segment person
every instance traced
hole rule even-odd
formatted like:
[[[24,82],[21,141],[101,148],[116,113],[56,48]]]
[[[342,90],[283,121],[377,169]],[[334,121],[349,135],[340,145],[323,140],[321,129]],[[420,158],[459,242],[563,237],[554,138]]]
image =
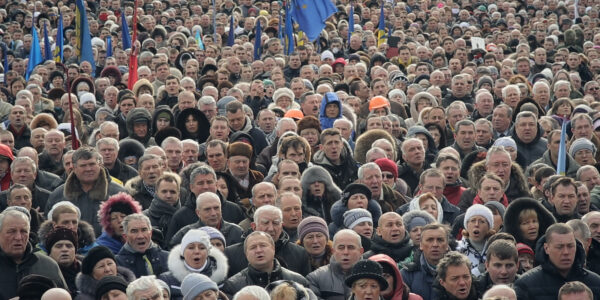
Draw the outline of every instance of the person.
[[[479,294],[482,294],[493,286],[501,284],[510,285],[519,278],[517,274],[519,267],[518,251],[516,246],[510,241],[498,239],[492,242],[488,247],[486,253],[486,259],[485,266],[486,272],[481,275],[475,282],[476,287],[479,291]]]
[[[316,297],[312,291],[294,282],[290,281],[283,280],[279,280],[269,284],[266,289],[270,294],[271,299],[285,300],[290,299],[296,299],[300,297],[304,299],[316,299]]]
[[[118,276],[106,276],[100,280],[97,285],[95,295],[95,299],[125,300],[127,297],[126,292],[128,284],[124,279]]]
[[[241,227],[243,231],[247,231],[249,229],[252,222],[253,216],[256,210],[257,209],[265,205],[275,205],[276,200],[278,196],[278,191],[276,186],[272,183],[263,181],[253,186],[251,191],[252,193],[252,197],[249,208],[247,208],[245,213],[246,217],[243,221],[239,222],[239,226]]]
[[[410,262],[414,261],[415,257],[418,253],[420,245],[421,239],[421,235],[423,227],[427,225],[435,222],[435,219],[428,213],[424,211],[410,211],[403,215],[403,219],[408,233],[410,237],[413,248],[411,256],[410,256],[402,262],[403,265]]]
[[[253,151],[254,147],[244,142],[233,142],[228,145],[227,150],[228,157],[227,158],[227,172],[235,178],[237,183],[236,189],[242,203],[247,204],[251,195],[252,188],[263,181],[264,177],[261,172],[259,172],[250,168],[250,163],[254,156]]]
[[[168,264],[169,271],[161,274],[158,278],[164,281],[169,286],[171,299],[178,299],[187,298],[184,289],[186,279],[192,274],[200,274],[206,276],[215,284],[221,284],[227,279],[228,266],[227,259],[223,253],[211,244],[209,234],[200,229],[192,229],[185,234],[181,244],[172,248],[169,255]]]
[[[382,266],[383,272],[383,276],[388,283],[388,288],[381,291],[381,296],[386,300],[397,299],[418,300],[422,300],[422,297],[416,294],[409,292],[409,288],[403,281],[402,276],[399,270],[396,262],[390,257],[384,254],[378,254],[369,258],[369,260],[377,262]]]
[[[515,292],[514,289],[507,285],[502,284],[498,284],[493,286],[489,289],[483,294],[482,299],[487,299],[495,297],[499,297],[503,299],[505,298],[509,300],[517,300],[517,297]]]
[[[135,280],[135,275],[128,269],[117,265],[114,254],[107,248],[103,246],[98,246],[89,251],[82,261],[81,271],[76,278],[76,285],[79,292],[76,298],[84,300],[91,299],[95,299],[96,291],[101,279],[108,276],[117,276],[124,280],[128,284]]]
[[[531,112],[523,111],[518,113],[515,119],[515,123],[512,135],[512,137],[517,144],[519,155],[524,158],[525,165],[520,166],[524,168],[541,157],[547,149],[547,142],[546,138],[542,137],[542,131],[541,127],[538,123],[538,118]]]
[[[352,152],[347,143],[344,143],[340,131],[334,128],[329,128],[322,131],[319,139],[321,142],[320,150],[313,155],[313,164],[323,167],[328,171],[332,178],[334,183],[339,187],[343,187],[347,186],[352,182],[357,179],[358,168],[357,163],[352,156]]]
[[[465,255],[470,261],[470,265],[472,268],[471,273],[475,276],[480,276],[483,272],[486,254],[484,250],[489,237],[495,233],[493,229],[494,223],[494,219],[492,211],[483,205],[479,204],[475,204],[469,208],[465,214],[463,222],[464,228],[462,232],[462,240],[460,240],[456,248],[456,251]]]
[[[164,171],[161,167],[162,160],[159,156],[152,154],[146,154],[138,159],[138,169],[139,175],[130,179],[125,183],[125,187],[130,195],[146,209],[150,206],[156,192],[156,183]]]
[[[149,208],[142,212],[150,219],[153,228],[160,230],[163,234],[168,232],[168,226],[176,211],[181,207],[180,194],[181,179],[178,175],[166,172],[157,180],[155,195]]]
[[[579,281],[574,281],[572,282],[568,282],[561,286],[558,295],[558,300],[577,299],[581,299],[590,300],[594,299],[594,295],[591,289],[583,283]]]
[[[394,190],[390,187],[383,183],[382,172],[379,166],[373,162],[362,165],[358,170],[358,181],[368,187],[371,191],[371,195],[372,199],[377,201],[381,207],[383,212],[392,212],[400,206],[408,202],[406,198],[398,192]]]
[[[37,209],[33,207],[31,191],[25,186],[21,184],[13,184],[6,192],[7,197],[6,202],[7,207],[15,206],[19,206],[25,208],[29,213],[31,217],[30,222],[30,228],[32,232],[30,235],[30,240],[33,244],[37,244],[39,240],[38,239],[37,232],[44,221],[44,217],[39,213]]]
[[[531,165],[534,165],[538,163],[544,163],[549,166],[555,169],[557,168],[558,161],[558,157],[560,146],[561,134],[561,130],[553,130],[547,135],[548,143],[548,149],[544,152],[540,158],[534,161]],[[575,160],[569,153],[565,153],[566,157],[565,166],[566,176],[574,178],[580,166]]]
[[[363,255],[365,259],[377,254],[385,254],[391,257],[396,261],[402,261],[405,259],[411,254],[412,248],[410,244],[410,236],[406,230],[401,216],[394,212],[389,212],[382,215],[379,219],[378,226],[376,230],[376,234],[373,238],[370,250]]]
[[[412,192],[416,191],[420,177],[424,170],[428,168],[425,162],[425,149],[422,141],[417,138],[408,138],[401,144],[402,159],[405,161],[399,167],[398,174],[398,178],[404,180]]]
[[[154,275],[150,275],[148,276],[143,276],[135,280],[128,285],[127,290],[127,298],[131,300],[140,300],[149,299],[164,300],[163,295],[161,291],[162,289],[158,281]]]
[[[349,185],[344,189],[342,198],[334,203],[331,209],[331,213],[332,221],[329,225],[330,236],[333,236],[339,230],[344,227],[344,214],[348,211],[357,208],[367,209],[370,213],[373,221],[378,221],[382,214],[380,205],[374,200],[372,200],[371,193],[368,187],[363,184],[358,183],[354,183]]]
[[[130,179],[137,176],[138,172],[133,168],[125,164],[118,159],[119,147],[119,142],[113,138],[108,137],[100,139],[96,143],[96,150],[102,155],[103,161],[103,165],[108,171],[111,176],[121,181],[122,182],[126,182]]]
[[[265,288],[268,282],[279,280],[291,280],[308,287],[309,285],[307,280],[299,274],[281,266],[280,262],[275,257],[275,243],[270,234],[260,231],[255,231],[248,235],[243,243],[244,253],[248,262],[248,266],[238,273],[227,279],[224,284],[222,289],[224,293],[230,296],[245,286],[252,285],[257,285]]]
[[[63,201],[57,203],[48,214],[49,219],[43,223],[38,231],[38,237],[40,240],[36,247],[46,253],[49,253],[50,249],[46,248],[44,243],[48,235],[52,229],[60,226],[65,227],[77,233],[78,237],[78,254],[84,255],[92,248],[98,245],[95,240],[95,233],[91,225],[84,221],[79,219],[80,212],[78,208],[68,201]]]
[[[182,283],[181,287],[181,291],[183,295],[182,300],[192,300],[200,298],[205,299],[223,299],[224,297],[220,296],[219,289],[217,285],[212,279],[207,276],[203,274],[192,273],[186,276]]]
[[[291,242],[297,242],[299,237],[298,234],[298,227],[303,220],[302,201],[300,197],[301,193],[300,189],[297,194],[284,190],[295,189],[299,189],[300,181],[298,178],[292,177],[284,177],[281,182],[280,191],[284,192],[281,193],[276,201],[276,206],[282,210],[283,218],[282,222],[284,231],[288,234]]]
[[[550,187],[550,197],[541,203],[551,212],[558,222],[566,222],[572,219],[579,219],[580,216],[577,210],[577,187],[574,180],[572,178],[562,177],[552,183]]]
[[[65,290],[60,288],[53,288],[44,292],[40,299],[43,300],[70,300],[72,299],[71,294]]]
[[[438,222],[443,222],[443,209],[440,202],[436,198],[434,194],[430,192],[419,195],[412,199],[409,205],[409,212],[424,212],[434,219]]]
[[[77,289],[75,283],[76,275],[81,271],[81,261],[76,256],[78,241],[77,233],[66,227],[55,227],[47,236],[44,243],[48,250],[48,256],[54,260],[58,265],[68,287],[69,292],[73,295],[77,295]]]
[[[383,269],[378,262],[370,260],[361,260],[353,266],[351,274],[345,281],[347,286],[351,287],[351,295],[349,299],[352,300],[380,299],[381,292],[388,289],[389,285],[387,281],[383,276]]]
[[[326,220],[329,224],[332,220],[330,211],[334,202],[341,198],[342,191],[340,189],[334,182],[329,172],[324,167],[313,165],[315,166],[308,167],[302,174],[301,180],[303,207],[303,211],[307,211],[306,208],[311,209],[319,213],[319,216]]]
[[[115,258],[118,265],[130,269],[137,277],[156,274],[161,274],[167,270],[167,266],[168,252],[164,251],[152,241],[152,226],[149,218],[142,214],[138,213],[127,216],[122,220],[125,243]]]
[[[600,258],[600,212],[593,211],[584,215],[581,220],[587,225],[590,230],[591,236],[591,243],[588,251],[587,258],[588,265],[589,269],[595,272],[599,270],[597,262],[599,262]]]
[[[115,255],[118,254],[125,242],[124,237],[123,239],[124,233],[122,222],[124,218],[128,215],[142,212],[142,206],[136,201],[128,193],[119,193],[108,198],[108,200],[102,203],[98,212],[98,217],[103,229],[101,234],[96,241],[100,245],[104,246],[110,249]]]
[[[595,295],[600,292],[600,276],[584,268],[585,260],[585,252],[581,244],[576,241],[573,231],[569,226],[563,223],[556,223],[549,227],[546,231],[545,235],[538,241],[536,250],[536,260],[541,264],[523,275],[514,284],[515,291],[519,299],[547,299],[556,297],[561,286],[565,283],[571,281],[581,281],[591,289]]]
[[[451,251],[444,256],[437,265],[437,280],[434,284],[434,288],[437,292],[437,299],[450,299],[471,300],[480,299],[473,283],[473,279],[470,271],[472,268],[470,261],[465,255],[455,251]]]
[[[244,114],[244,111],[242,105],[239,101],[232,101],[227,104],[225,108],[226,112],[226,116],[229,121],[229,125],[231,129],[231,133],[241,132],[250,135],[253,141],[253,147],[255,151],[254,153],[261,153],[264,148],[268,145],[266,137],[264,133],[258,128],[254,126],[252,120]]]
[[[327,223],[322,218],[314,216],[310,216],[303,219],[298,226],[298,239],[297,244],[303,247],[308,254],[311,266],[311,272],[322,266],[329,264],[332,253],[333,244],[329,239],[329,233]]]
[[[535,249],[536,244],[547,228],[556,222],[556,220],[552,214],[538,201],[530,198],[520,198],[510,203],[505,212],[504,217],[504,231],[512,235],[518,243],[523,243],[527,245],[532,249]]]

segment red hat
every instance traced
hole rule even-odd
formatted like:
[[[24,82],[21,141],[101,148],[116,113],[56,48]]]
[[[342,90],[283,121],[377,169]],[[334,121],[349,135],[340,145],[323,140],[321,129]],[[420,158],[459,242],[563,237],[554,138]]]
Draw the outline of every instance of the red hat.
[[[337,64],[340,63],[345,66],[346,64],[346,62],[344,58],[340,57],[341,58],[337,58],[331,65],[332,67]]]
[[[391,173],[394,175],[394,179],[398,179],[398,168],[395,162],[387,158],[381,158],[376,160],[375,161],[375,162],[380,168],[382,172],[386,171]]]
[[[528,254],[532,256],[535,256],[534,252],[531,247],[523,243],[517,243],[516,247],[519,255],[524,254]]]

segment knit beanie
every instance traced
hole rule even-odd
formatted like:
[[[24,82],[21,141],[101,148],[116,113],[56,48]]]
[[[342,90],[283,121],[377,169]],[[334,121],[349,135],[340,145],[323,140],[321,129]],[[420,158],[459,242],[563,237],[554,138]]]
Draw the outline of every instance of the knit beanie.
[[[234,142],[228,146],[227,153],[228,151],[228,157],[230,158],[236,156],[244,156],[248,158],[248,159],[252,159],[253,153],[253,148],[249,144],[242,142]]]
[[[210,237],[204,230],[196,229],[191,229],[184,235],[181,242],[180,253],[183,256],[184,251],[187,247],[190,244],[196,242],[203,244],[206,248],[206,249],[210,249],[212,245],[210,242]]]
[[[227,246],[225,237],[224,236],[220,231],[213,227],[207,226],[205,226],[198,229],[202,230],[208,234],[210,238],[210,240],[215,239],[220,239],[223,244],[225,248]]]
[[[218,292],[218,288],[217,284],[205,275],[197,273],[191,273],[184,278],[181,284],[181,292],[183,296],[183,300],[192,300],[196,298],[200,294],[207,290],[213,290]]]
[[[299,241],[303,241],[304,237],[308,234],[314,232],[318,232],[322,233],[327,237],[329,237],[329,233],[327,224],[325,220],[320,217],[312,216],[303,219],[300,223],[297,228],[298,235]]]
[[[515,141],[510,137],[501,137],[494,142],[493,146],[500,146],[507,147],[511,147],[516,150],[518,149]]]
[[[527,245],[523,243],[517,243],[516,248],[517,246],[518,255],[524,254],[528,254],[534,257],[535,257],[534,250],[533,252],[532,248]]]
[[[312,116],[306,116],[298,122],[297,127],[297,133],[300,134],[302,133],[302,130],[310,128],[316,129],[319,133],[320,134],[321,133],[321,129],[320,122],[316,117]]]
[[[31,274],[26,276],[21,279],[18,285],[17,291],[17,295],[20,299],[24,300],[31,299],[40,299],[43,294],[48,290],[56,287],[56,283],[46,276],[35,274]]]
[[[375,162],[380,168],[382,172],[389,172],[393,174],[395,179],[399,178],[398,177],[398,168],[395,162],[387,158],[380,158],[376,160],[375,161]]]
[[[102,296],[109,292],[113,290],[119,290],[125,293],[128,285],[126,281],[122,278],[118,276],[108,276],[101,278],[97,285],[95,295],[95,299],[98,300],[102,299]]]
[[[342,195],[342,201],[344,205],[347,205],[349,199],[355,194],[360,194],[358,193],[365,195],[368,200],[370,200],[372,196],[372,194],[368,187],[362,184],[356,183],[352,183],[345,188]]]
[[[110,258],[116,262],[114,254],[108,248],[104,246],[97,246],[92,248],[84,258],[82,262],[81,272],[87,275],[91,275],[96,264],[101,260],[106,258]]]
[[[78,236],[76,232],[72,230],[65,227],[59,226],[51,230],[46,237],[44,244],[48,253],[50,253],[54,244],[62,240],[66,240],[71,241],[77,251],[78,245]]]
[[[589,139],[585,138],[577,138],[571,145],[569,153],[573,157],[578,151],[586,149],[590,150],[595,156],[596,150],[597,150],[595,146]]]
[[[506,208],[505,209],[504,205],[497,201],[488,201],[483,205],[491,209],[493,208],[494,209],[498,212],[502,219],[504,219],[504,216]]]
[[[346,211],[343,215],[343,219],[344,217],[343,223],[345,227],[349,229],[353,229],[357,225],[363,222],[369,222],[373,225],[373,221],[371,213],[367,210],[362,208],[357,208]]]
[[[83,105],[89,102],[96,103],[96,98],[94,94],[88,92],[84,92],[80,97],[80,105]]]
[[[287,96],[289,99],[293,101],[295,99],[293,91],[291,89],[284,87],[278,89],[274,92],[273,97],[274,103],[277,103],[278,99],[283,96]]]
[[[402,216],[404,223],[406,227],[409,232],[413,229],[418,226],[424,226],[435,222],[435,219],[428,213],[424,211],[416,210],[411,210]]]
[[[489,228],[493,228],[494,224],[493,214],[491,210],[483,205],[479,204],[475,204],[470,207],[467,210],[465,214],[464,220],[463,222],[464,228],[467,228],[467,224],[470,219],[475,216],[480,216],[484,217],[487,221],[489,226]]]

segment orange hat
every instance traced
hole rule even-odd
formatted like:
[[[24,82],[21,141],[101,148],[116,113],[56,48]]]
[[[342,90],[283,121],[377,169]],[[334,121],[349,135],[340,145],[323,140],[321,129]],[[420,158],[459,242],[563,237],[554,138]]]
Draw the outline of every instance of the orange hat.
[[[285,113],[284,117],[288,117],[296,120],[296,121],[304,118],[304,114],[300,110],[296,109],[290,109]]]
[[[390,106],[389,100],[382,96],[375,96],[377,97],[373,97],[369,102],[369,111],[371,112],[376,109],[378,108],[387,107],[389,108]]]

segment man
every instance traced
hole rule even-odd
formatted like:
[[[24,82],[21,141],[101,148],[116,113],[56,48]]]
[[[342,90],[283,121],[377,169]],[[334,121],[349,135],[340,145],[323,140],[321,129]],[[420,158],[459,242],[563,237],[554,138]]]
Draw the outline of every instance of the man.
[[[494,106],[494,100],[492,94],[484,89],[482,89],[477,92],[475,99],[475,109],[471,116],[471,120],[475,121],[481,118],[486,118],[492,114]]]
[[[89,223],[94,227],[94,231],[99,233],[102,229],[97,217],[100,203],[107,200],[111,196],[119,192],[125,191],[121,186],[111,181],[110,177],[105,169],[101,167],[102,156],[93,148],[87,147],[80,147],[73,155],[72,159],[74,168],[73,173],[66,182],[51,193],[48,199],[45,212],[47,211],[55,204],[60,201],[66,200],[75,204],[81,211],[81,219]]]
[[[311,115],[317,118],[319,117],[319,109],[321,101],[320,100],[320,96],[316,94],[313,92],[309,91],[301,95],[299,103],[300,103],[301,110],[305,116]]]
[[[29,223],[29,218],[21,209],[9,209],[0,214],[0,269],[3,269],[0,273],[0,295],[2,299],[10,299],[17,296],[17,288],[19,285],[19,280],[29,274],[35,274],[45,276],[52,280],[60,288],[68,288],[58,266],[51,258],[39,252],[34,252],[32,245],[28,242],[30,230]]]
[[[278,259],[275,258],[276,252],[276,246],[274,241],[270,235],[264,232],[258,231],[250,234],[243,243],[237,244],[243,247],[243,256],[248,262],[243,270],[226,280],[223,286],[222,291],[231,297],[231,296],[244,287],[250,285],[257,285],[264,288],[268,283],[280,280],[289,280],[300,284],[308,288],[309,283],[302,275],[281,266]]]
[[[125,187],[133,198],[145,209],[149,208],[156,192],[156,184],[158,180],[163,173],[163,168],[161,168],[161,159],[159,156],[152,154],[146,154],[138,159],[138,167],[139,175],[129,180],[125,183]]]
[[[375,163],[371,162],[360,167],[358,171],[358,178],[359,182],[367,186],[370,190],[372,195],[372,199],[378,202],[382,209],[382,212],[392,212],[400,206],[408,202],[406,198],[396,191],[387,185],[383,183],[382,172],[379,166]]]
[[[206,162],[217,172],[227,172],[227,164],[228,160],[227,155],[227,149],[228,145],[226,142],[219,140],[212,140],[206,143],[206,151],[205,149]],[[217,117],[215,120],[219,119]]]
[[[87,222],[81,219],[81,214],[79,208],[67,201],[62,201],[57,203],[56,203],[48,213],[48,220],[41,224],[38,234],[40,243],[37,245],[39,249],[48,253],[50,250],[46,247],[44,243],[47,238],[47,234],[51,232],[52,229],[59,227],[65,227],[77,233],[78,238],[78,247],[77,254],[85,256],[90,249],[98,245],[95,239],[96,235],[92,226]]]
[[[229,125],[232,133],[240,131],[247,134],[251,136],[253,140],[252,144],[255,151],[254,153],[260,153],[268,145],[266,137],[264,133],[260,129],[253,126],[252,120],[245,115],[242,104],[238,101],[231,101],[226,106],[226,116],[229,121]]]
[[[572,137],[568,144],[570,145],[579,138],[585,138],[591,141],[595,145],[596,149],[600,148],[600,140],[596,134],[594,134],[594,128],[591,117],[585,113],[581,113],[574,116],[571,121],[571,127]],[[600,155],[597,150],[595,157],[596,161],[600,161]]]
[[[502,299],[506,298],[508,300],[517,300],[517,297],[515,292],[513,288],[507,285],[500,284],[498,285],[494,285],[483,294],[482,299],[485,299],[497,297],[501,297]]]
[[[431,300],[435,299],[435,295],[433,289],[434,280],[437,274],[436,267],[439,262],[449,249],[448,238],[448,231],[445,226],[434,222],[423,227],[421,233],[420,252],[419,256],[414,258],[413,262],[407,264],[401,271],[402,278],[412,292],[422,296],[424,300]]]
[[[127,299],[136,300],[144,300],[148,299],[157,300],[167,300],[163,296],[162,287],[154,276],[142,276],[130,283],[127,287]]]
[[[156,190],[154,198],[149,208],[142,212],[150,219],[153,228],[159,229],[163,234],[167,232],[169,223],[176,211],[181,207],[180,192],[181,179],[178,175],[170,173],[164,173],[158,180],[156,184]]]
[[[47,132],[46,128],[39,127],[32,130],[31,133],[30,143],[31,143],[33,148],[38,152],[42,152],[44,149],[44,137]]]
[[[457,122],[454,128],[455,128],[454,136],[455,142],[450,146],[459,152],[461,161],[468,154],[475,151],[484,150],[484,148],[476,145],[475,132],[475,124],[470,120],[462,120]]]
[[[533,95],[533,100],[539,104],[545,111],[549,110],[549,105],[551,96],[550,91],[550,89],[548,83],[543,81],[539,81],[534,84],[532,89]]]
[[[351,154],[351,150],[346,145],[343,141],[340,131],[334,128],[329,128],[322,131],[320,138],[321,143],[320,150],[315,153],[313,157],[313,163],[326,169],[330,174],[335,184],[339,187],[345,187],[357,179],[357,173],[358,169],[357,164]]]
[[[138,172],[130,166],[123,164],[118,158],[119,148],[119,144],[117,140],[113,138],[107,137],[108,138],[103,138],[97,141],[96,145],[96,149],[101,155],[103,159],[102,161],[103,165],[108,171],[111,176],[125,183],[130,179],[137,176]]]
[[[158,275],[168,270],[167,264],[168,252],[160,249],[161,248],[152,241],[152,226],[149,218],[141,213],[137,213],[126,216],[123,221],[124,235],[126,242],[119,252],[116,256],[116,261],[119,266],[125,267],[132,271],[138,278],[142,276],[151,275]]]
[[[195,201],[196,205],[196,214],[198,218],[197,222],[185,226],[177,231],[177,228],[170,229],[169,232],[176,232],[172,237],[168,238],[170,247],[172,247],[180,243],[184,235],[191,229],[197,229],[206,226],[217,228],[222,233],[226,240],[226,244],[231,245],[242,241],[242,236],[243,232],[240,226],[223,220],[222,213],[221,200],[218,195],[213,192],[208,191],[200,194]],[[200,177],[196,176],[196,180]]]
[[[471,92],[468,88],[466,75],[462,74],[458,74],[460,75],[455,75],[452,79],[451,85],[451,89],[443,100],[441,105],[444,107],[448,107],[452,103],[456,101],[461,101],[465,103],[473,104],[473,100],[472,97]]]
[[[572,282],[568,282],[563,285],[560,289],[558,293],[558,299],[561,300],[579,299],[586,300],[594,300],[594,295],[591,289],[583,283],[578,281],[574,281]]]
[[[593,211],[584,215],[581,220],[586,223],[590,231],[592,239],[591,240],[591,244],[587,256],[587,264],[592,272],[600,271],[600,212]]]
[[[549,133],[547,137],[548,141],[548,149],[543,153],[542,157],[534,161],[531,165],[535,165],[538,163],[543,163],[554,168],[556,171],[558,164],[558,157],[560,146],[561,134],[561,130],[554,130]],[[566,176],[570,177],[575,178],[578,170],[581,167],[577,163],[569,153],[563,153],[566,157],[565,164]]]
[[[550,191],[550,198],[547,200],[543,200],[542,203],[554,216],[558,222],[562,222],[564,223],[572,219],[579,219],[580,217],[577,210],[577,188],[573,179],[567,177],[563,177],[552,183]]]
[[[436,290],[438,299],[448,299],[473,300],[480,299],[476,290],[475,290],[471,273],[471,263],[466,256],[453,250],[441,259],[437,266],[437,282],[434,283],[434,289]]]
[[[402,157],[404,161],[399,167],[398,178],[403,179],[413,192],[416,190],[420,176],[427,167],[425,163],[425,151],[422,140],[416,138],[408,138],[401,144]]]
[[[514,130],[512,134],[512,137],[517,144],[519,155],[524,158],[523,167],[529,166],[534,161],[540,158],[546,150],[548,148],[546,139],[542,137],[542,131],[541,127],[538,123],[538,120],[535,114],[527,111],[524,111],[517,114],[515,121]]]
[[[460,177],[461,160],[453,154],[447,153],[449,154],[440,154],[436,161],[436,168],[442,172],[444,176],[445,187],[444,188],[443,194],[450,203],[457,206],[463,193],[467,189],[462,185],[466,185]]]
[[[27,117],[26,111],[24,107],[20,105],[16,105],[11,109],[8,120],[10,125],[6,129],[12,132],[15,140],[15,147],[17,150],[23,147],[27,146],[31,146],[30,139],[31,135],[31,131],[26,121]]]
[[[287,132],[297,132],[297,125],[295,120],[289,117],[285,117],[278,120],[274,129],[272,138],[273,138],[272,142],[269,146],[265,147],[261,153],[257,157],[256,161],[257,169],[259,165],[266,170],[269,170],[271,167],[273,154],[275,154],[278,152],[278,148],[283,135]]]
[[[490,289],[492,286],[501,284],[508,285],[512,285],[517,278],[518,280],[517,271],[519,270],[518,253],[516,246],[512,243],[506,240],[498,239],[491,243],[487,249],[485,266],[486,272],[482,274],[475,283],[480,295],[482,293]]]
[[[38,152],[34,148],[30,147],[24,147],[19,150],[17,157],[28,157],[34,161],[36,167],[36,171],[35,184],[41,188],[52,191],[62,184],[64,182],[62,178],[54,174],[47,171],[42,170],[38,168],[39,164],[39,159]],[[73,167],[65,166],[71,156],[74,150],[70,150],[63,155],[63,167],[65,170],[64,176],[68,177]]]
[[[395,212],[386,212],[379,219],[378,226],[376,230],[376,234],[373,238],[371,245],[371,250],[362,255],[365,259],[377,254],[386,254],[396,261],[402,261],[411,254],[412,248],[410,241],[410,237],[404,226],[403,221],[401,216]]]
[[[276,201],[276,205],[282,212],[282,220],[283,230],[288,234],[290,242],[295,243],[298,239],[298,226],[303,219],[302,204],[300,196],[290,192],[285,192],[280,195]],[[296,178],[289,178],[298,182],[298,186],[300,186],[300,181]]]
[[[236,142],[229,144],[227,151],[228,155],[227,165],[229,174],[235,178],[237,185],[236,189],[240,198],[241,203],[245,205],[249,204],[248,200],[251,196],[250,193],[255,185],[263,181],[264,177],[260,172],[250,169],[250,162],[253,156],[253,146],[250,145],[244,142]]]
[[[44,151],[39,154],[39,163],[38,167],[42,170],[61,176],[64,171],[62,164],[62,157],[64,152],[65,146],[65,138],[64,133],[58,130],[54,129],[49,131],[46,134],[44,138]]]
[[[254,220],[251,225],[253,231],[262,231],[268,234],[274,241],[274,249],[279,261],[283,264],[287,265],[288,269],[300,273],[303,277],[310,272],[310,265],[307,253],[304,248],[294,243],[289,242],[289,236],[283,231],[282,218],[283,220],[281,209],[271,205],[264,205],[257,209],[253,216]],[[244,246],[248,241],[248,236],[245,242],[229,246],[225,249],[225,253],[229,261],[229,277],[243,270],[249,264],[247,259],[243,254]]]
[[[182,159],[183,163],[187,166],[192,164],[198,161],[199,148],[199,144],[195,141],[190,139],[187,139],[182,141],[182,146],[183,144],[182,151]]]
[[[268,109],[263,109],[258,112],[256,125],[265,133],[267,137],[267,141],[271,144],[275,138],[274,131],[277,120],[276,116],[274,112]]]
[[[536,250],[538,261],[540,265],[529,271],[526,276],[523,276],[515,282],[514,286],[518,299],[549,299],[557,296],[560,288],[564,283],[572,281],[580,281],[592,289],[593,292],[596,296],[600,291],[600,276],[584,268],[585,258],[585,252],[581,244],[576,241],[573,231],[569,226],[563,223],[557,223],[550,226],[546,231],[545,236],[541,237]]]
[[[306,278],[309,282],[311,290],[316,294],[319,299],[330,300],[339,300],[348,299],[351,293],[350,288],[345,285],[345,278],[350,275],[352,268],[361,258],[364,250],[361,244],[361,237],[354,231],[347,229],[342,229],[336,233],[333,239],[332,259],[329,264],[321,267],[307,275]]]
[[[474,122],[475,126],[475,137],[476,145],[484,148],[488,149],[492,146],[494,141],[493,136],[493,126],[490,120],[483,119],[478,119]]]
[[[32,194],[30,190],[25,186],[21,184],[13,184],[6,192],[5,196],[4,194],[5,199],[3,199],[5,208],[1,209],[3,210],[7,208],[5,207],[17,206],[25,208],[29,212],[30,218],[30,228],[33,233],[34,234],[30,234],[30,242],[34,245],[38,243],[39,239],[37,233],[41,225],[44,221],[44,217],[39,213],[37,209],[32,206]]]
[[[71,293],[77,293],[77,288],[75,284],[76,275],[81,271],[81,261],[77,259],[76,255],[78,244],[78,238],[77,233],[70,229],[63,227],[56,227],[48,234],[44,243],[48,250],[48,256],[57,263],[66,282],[68,289]]]
[[[262,182],[255,185],[252,189],[252,197],[250,200],[250,207],[246,211],[246,217],[243,221],[239,222],[239,224],[245,232],[250,229],[254,214],[257,209],[265,205],[275,205],[276,200],[278,195],[277,187],[272,183],[266,182]]]
[[[166,138],[162,143],[160,147],[164,149],[167,159],[166,163],[169,171],[176,173],[178,173],[182,170],[184,165],[182,159],[183,145],[180,139],[171,136]]]
[[[36,173],[36,169],[35,162],[28,157],[18,157],[11,163],[11,167],[10,171],[13,184],[20,184],[26,186],[31,192],[32,200],[32,207],[44,214],[50,192],[47,190],[37,186],[35,183]],[[6,199],[9,191],[3,191],[0,195],[0,207],[6,207]]]
[[[494,131],[494,138],[496,139],[500,137],[510,136],[510,130],[513,111],[512,108],[505,104],[500,104],[493,110],[492,119],[492,123]]]

